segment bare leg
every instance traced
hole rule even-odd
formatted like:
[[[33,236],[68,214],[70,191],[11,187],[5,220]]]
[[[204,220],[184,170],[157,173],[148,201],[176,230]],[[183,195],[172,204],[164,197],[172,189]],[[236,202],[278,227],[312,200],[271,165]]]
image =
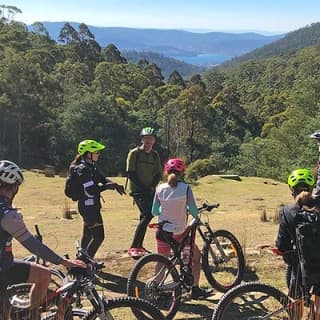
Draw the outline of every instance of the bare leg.
[[[201,258],[201,254],[199,249],[197,245],[195,245],[193,251],[193,264],[192,268],[193,280],[193,286],[199,286],[200,277],[201,265],[201,261],[200,263]]]
[[[33,320],[39,318],[39,306],[45,301],[49,284],[50,283],[51,275],[50,271],[46,267],[36,264],[32,263],[28,280],[26,281],[29,283],[34,283],[30,291],[31,306],[34,310]]]

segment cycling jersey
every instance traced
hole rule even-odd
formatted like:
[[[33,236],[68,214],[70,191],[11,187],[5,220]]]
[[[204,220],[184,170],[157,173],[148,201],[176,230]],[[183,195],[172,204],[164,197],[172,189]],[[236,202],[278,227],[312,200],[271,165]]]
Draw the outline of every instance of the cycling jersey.
[[[179,181],[176,187],[171,187],[168,183],[164,183],[160,185],[156,188],[156,192],[154,198],[152,209],[152,213],[154,216],[159,215],[159,222],[165,221],[169,221],[171,224],[172,231],[174,234],[178,234],[182,233],[185,229],[187,221],[187,213],[190,212],[192,216],[196,217],[198,214],[198,212],[192,191],[187,183]]]
[[[149,154],[137,147],[128,152],[126,169],[129,179],[129,189],[131,194],[140,193],[146,193],[156,187],[159,182],[161,178],[161,166],[159,157],[158,153],[153,149]]]
[[[21,214],[15,209],[8,205],[2,197],[0,197],[0,265],[1,271],[6,271],[12,266],[14,262],[12,250],[12,239],[14,238],[18,241],[27,249],[31,252],[45,259],[46,260],[55,264],[60,264],[63,258],[56,254],[50,249],[35,238],[33,236],[27,229],[25,225]]]
[[[111,181],[102,175],[102,174],[93,163],[91,163],[81,160],[79,164],[76,167],[76,171],[79,177],[79,181],[82,186],[82,191],[80,196],[79,203],[83,207],[90,207],[95,206],[99,208],[101,207],[100,200],[100,193],[107,189],[106,184]]]

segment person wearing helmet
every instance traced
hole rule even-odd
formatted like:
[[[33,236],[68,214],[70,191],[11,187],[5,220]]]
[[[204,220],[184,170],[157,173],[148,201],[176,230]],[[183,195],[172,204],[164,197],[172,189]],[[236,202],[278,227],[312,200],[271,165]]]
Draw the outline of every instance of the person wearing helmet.
[[[22,172],[16,163],[6,160],[1,160],[0,163],[0,277],[2,281],[5,281],[4,285],[9,285],[23,283],[30,283],[34,284],[30,292],[31,302],[31,306],[37,307],[41,301],[45,298],[50,281],[51,274],[48,268],[38,264],[14,259],[12,248],[13,237],[28,250],[34,254],[56,265],[62,265],[66,267],[85,267],[85,263],[79,260],[68,260],[57,254],[37,239],[30,233],[25,224],[21,213],[13,207],[13,202],[14,198],[18,192],[21,184],[25,181]],[[37,308],[35,308],[35,314],[33,318],[35,319],[39,316]]]
[[[83,219],[83,233],[81,241],[81,247],[87,250],[88,254],[93,258],[104,239],[104,231],[103,220],[101,214],[101,210],[100,193],[105,190],[109,189],[116,190],[121,195],[125,194],[124,187],[112,181],[104,176],[97,168],[96,163],[100,156],[100,152],[105,149],[104,145],[94,140],[82,140],[78,146],[78,153],[75,157],[70,166],[69,171],[76,175],[79,186],[78,207],[79,212]]]
[[[156,141],[156,133],[154,128],[150,127],[145,127],[140,131],[141,145],[130,150],[127,157],[126,166],[127,175],[129,183],[129,190],[132,197],[140,212],[140,220],[138,224],[130,247],[128,250],[128,254],[135,259],[150,252],[143,247],[143,243],[146,232],[147,226],[150,222],[152,218],[151,209],[155,189],[161,178],[161,168],[159,155],[153,148]]]
[[[315,207],[315,200],[312,196],[312,192],[315,184],[315,178],[311,171],[303,168],[292,171],[288,178],[288,185],[294,199],[294,203],[283,207],[280,211],[279,215],[280,219],[279,227],[275,243],[276,248],[281,254],[288,267],[291,271],[290,284],[289,288],[290,290],[289,295],[294,298],[298,298],[302,293],[302,279],[299,264],[299,260],[296,248],[297,246],[296,228],[305,218],[306,213],[315,216],[318,220],[318,213]],[[313,288],[317,291],[313,292],[318,296],[319,294],[319,288]],[[319,299],[317,299],[317,304],[319,304]]]
[[[152,213],[154,216],[158,216],[159,223],[166,222],[165,226],[162,228],[166,231],[173,233],[173,238],[179,241],[180,238],[187,226],[188,213],[197,218],[198,212],[191,187],[183,181],[183,178],[186,167],[182,159],[178,158],[168,159],[165,165],[165,173],[167,177],[167,182],[160,184],[156,189],[152,209]],[[204,289],[200,288],[199,285],[201,265],[201,254],[198,246],[194,243],[192,259],[193,257],[192,271],[193,281],[192,286],[191,299],[198,299],[208,297],[212,292],[212,290]],[[168,257],[170,253],[170,245],[161,239],[160,233],[158,231],[156,234],[158,253]],[[166,225],[169,229],[165,230]]]

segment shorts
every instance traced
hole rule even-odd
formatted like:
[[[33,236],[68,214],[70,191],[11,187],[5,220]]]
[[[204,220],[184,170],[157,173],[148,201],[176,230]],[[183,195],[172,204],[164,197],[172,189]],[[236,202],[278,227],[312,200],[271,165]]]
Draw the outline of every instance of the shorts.
[[[157,237],[156,239],[157,243],[157,249],[158,253],[165,256],[169,256],[171,252],[171,248],[169,244],[166,242],[162,240]],[[173,237],[172,238],[178,242],[179,242],[180,239],[182,234],[175,234],[171,236]],[[196,244],[194,242],[193,248],[195,248]]]
[[[30,263],[25,261],[19,260],[14,260],[13,264],[12,265],[9,269],[5,271],[1,274],[7,285],[18,284],[27,282],[30,273],[31,265]]]

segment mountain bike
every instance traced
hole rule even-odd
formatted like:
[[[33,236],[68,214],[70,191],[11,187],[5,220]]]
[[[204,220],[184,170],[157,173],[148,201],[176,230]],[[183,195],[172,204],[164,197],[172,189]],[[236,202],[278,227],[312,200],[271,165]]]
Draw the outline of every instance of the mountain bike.
[[[297,297],[293,298],[270,285],[254,282],[250,282],[236,286],[226,293],[220,300],[212,316],[212,320],[239,320],[243,319],[250,320],[266,319],[299,320],[303,319],[316,320],[314,310],[314,300],[315,296],[312,292],[312,287],[308,288],[304,286],[298,287],[295,283],[288,281],[290,268],[286,270],[286,281],[289,286],[289,292],[293,292]],[[280,254],[276,250],[272,250],[276,254]],[[301,272],[298,270],[298,274]]]
[[[132,297],[122,297],[110,299],[100,295],[95,287],[96,274],[101,270],[103,264],[96,261],[89,256],[85,250],[78,248],[77,257],[81,257],[87,264],[87,268],[73,268],[67,269],[70,279],[64,285],[49,293],[44,301],[42,301],[40,306],[41,320],[55,320],[58,311],[57,304],[58,301],[62,302],[64,307],[64,320],[68,320],[83,319],[88,320],[97,319],[101,320],[134,319],[134,314],[136,319],[147,319],[160,320],[164,319],[162,313],[153,305],[150,302]],[[24,284],[9,287],[8,290],[3,290],[5,293],[2,298],[2,302],[5,307],[2,313],[2,318],[0,313],[0,320],[35,320],[33,317],[34,311],[30,306],[30,301],[29,292],[31,285]],[[80,302],[79,297],[85,298]]]
[[[209,283],[218,290],[224,292],[241,282],[243,275],[245,265],[245,261],[242,249],[239,242],[233,234],[226,230],[219,230],[213,231],[209,224],[209,220],[202,222],[204,212],[209,212],[213,209],[218,207],[220,204],[204,204],[198,208],[200,213],[198,217],[193,219],[182,234],[181,238],[178,242],[167,232],[163,230],[163,225],[168,222],[149,225],[153,228],[157,227],[168,244],[169,243],[173,253],[171,257],[167,258],[159,254],[149,254],[139,259],[131,271],[128,277],[127,290],[128,295],[141,298],[148,300],[159,307],[163,312],[167,319],[172,319],[177,312],[181,299],[182,292],[190,292],[192,287],[192,281],[189,274],[185,272],[184,264],[182,255],[185,246],[191,243],[191,248],[189,264],[192,269],[192,250],[197,230],[203,241],[202,256],[202,268]]]

